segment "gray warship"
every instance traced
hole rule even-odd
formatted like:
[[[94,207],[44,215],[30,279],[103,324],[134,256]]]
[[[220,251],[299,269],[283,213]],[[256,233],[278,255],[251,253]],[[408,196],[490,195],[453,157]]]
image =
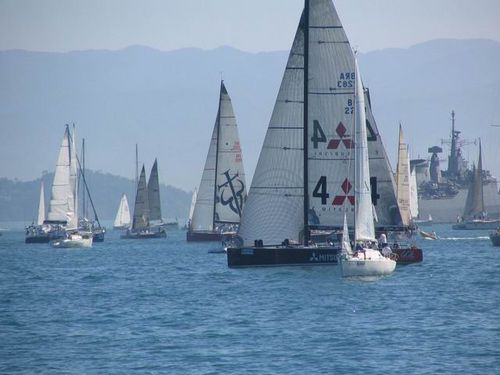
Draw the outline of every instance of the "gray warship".
[[[452,223],[462,216],[467,195],[468,187],[473,175],[472,169],[462,155],[462,148],[467,142],[460,139],[461,132],[455,129],[455,112],[451,111],[451,140],[447,142],[450,146],[450,151],[447,162],[447,170],[441,170],[439,154],[443,152],[442,146],[434,146],[427,149],[431,155],[429,159],[419,159],[411,160],[411,170],[415,169],[418,191],[419,217],[426,218],[431,214],[433,222],[446,223]],[[489,217],[493,219],[500,218],[500,196],[497,185],[497,181],[488,170],[483,170],[482,178],[485,209]]]

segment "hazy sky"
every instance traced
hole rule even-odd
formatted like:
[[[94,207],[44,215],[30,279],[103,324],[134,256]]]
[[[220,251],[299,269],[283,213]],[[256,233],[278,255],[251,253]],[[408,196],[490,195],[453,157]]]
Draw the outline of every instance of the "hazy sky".
[[[145,45],[163,50],[169,50],[187,47],[213,48],[223,45],[229,45],[242,50],[254,52],[258,51],[285,50],[290,47],[303,4],[302,0],[90,0],[0,0],[0,49],[24,49],[42,51],[63,51],[89,49],[117,49],[136,44]],[[390,47],[407,47],[420,42],[438,38],[488,38],[500,41],[500,0],[336,0],[335,4],[353,46],[364,52]]]

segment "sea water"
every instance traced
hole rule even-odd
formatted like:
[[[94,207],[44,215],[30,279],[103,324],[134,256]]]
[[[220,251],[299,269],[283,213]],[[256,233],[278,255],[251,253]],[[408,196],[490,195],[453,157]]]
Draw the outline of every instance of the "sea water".
[[[225,255],[207,253],[219,246],[215,243],[186,243],[184,231],[169,232],[167,239],[121,240],[117,232],[107,232],[105,243],[95,243],[92,249],[55,249],[46,244],[24,244],[23,231],[7,231],[0,239],[0,373],[56,373],[271,374],[499,374],[500,367],[500,249],[492,246],[485,231],[453,231],[449,225],[436,225],[432,228],[442,237],[439,241],[417,240],[424,252],[424,262],[400,267],[390,276],[373,281],[341,279],[338,266],[228,269]]]

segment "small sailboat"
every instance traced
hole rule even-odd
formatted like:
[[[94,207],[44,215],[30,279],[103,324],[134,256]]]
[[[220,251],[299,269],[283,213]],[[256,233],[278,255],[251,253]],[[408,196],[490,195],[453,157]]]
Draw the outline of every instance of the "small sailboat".
[[[126,233],[121,236],[122,239],[139,239],[162,238],[166,238],[166,232],[161,219],[161,212],[159,191],[158,172],[157,162],[156,158],[150,174],[149,184],[146,184],[146,175],[144,165],[142,168],[138,183],[134,208],[133,219],[131,228],[127,229]]]
[[[367,137],[365,107],[362,83],[356,59],[355,61],[355,137],[354,142],[355,154],[354,158],[355,170],[354,190],[355,198],[354,229],[355,253],[348,244],[348,232],[346,215],[344,215],[342,254],[340,263],[343,277],[364,276],[381,276],[391,274],[396,266],[396,261],[388,256],[393,252],[389,249],[383,249],[389,251],[386,257],[377,247],[377,241],[375,237],[375,230],[371,196]]]
[[[431,214],[429,214],[427,219],[414,219],[414,223],[418,226],[428,226],[432,225],[433,221]]]
[[[114,222],[113,228],[117,230],[124,230],[129,228],[131,224],[131,220],[129,206],[126,194],[123,192],[120,202],[119,206]]]
[[[76,195],[76,170],[73,145],[75,140],[70,135],[69,125],[66,126],[62,141],[59,149],[59,153],[55,169],[47,215],[45,217],[43,185],[41,187],[39,209],[39,221],[44,217],[43,223],[28,227],[26,231],[25,243],[48,243],[52,240],[65,237],[67,227],[73,228],[77,228],[77,218],[76,213],[77,207],[75,199]]]
[[[246,184],[237,125],[230,97],[223,82],[221,82],[219,101],[219,106],[209,149],[191,218],[186,236],[187,241],[221,241],[223,232],[233,231],[239,225],[241,216],[246,199]]]
[[[197,197],[197,189],[196,186],[193,192],[190,207],[188,218],[188,220],[186,224],[184,229],[189,229],[191,225],[194,209],[196,203]]]
[[[482,163],[481,140],[479,143],[479,154],[477,167],[473,166],[472,178],[470,182],[468,192],[462,217],[460,217],[457,223],[452,226],[453,229],[464,230],[493,230],[500,226],[500,220],[489,219],[485,210],[483,191],[483,174]]]
[[[50,243],[51,246],[57,248],[88,248],[92,247],[93,241],[93,232],[86,232],[78,231],[80,232],[68,233],[63,238],[52,240]]]

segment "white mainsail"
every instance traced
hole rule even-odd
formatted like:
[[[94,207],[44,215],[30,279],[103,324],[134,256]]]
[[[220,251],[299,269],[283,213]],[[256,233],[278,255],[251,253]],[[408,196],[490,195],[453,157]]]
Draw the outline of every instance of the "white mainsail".
[[[411,221],[410,200],[410,168],[408,150],[408,145],[404,141],[403,132],[400,124],[399,131],[399,143],[398,160],[396,176],[397,180],[397,199],[402,219],[404,225],[409,225]]]
[[[66,126],[58,157],[54,174],[54,178],[52,186],[51,195],[47,217],[47,222],[66,222],[69,226],[74,216],[74,193],[73,189],[74,185],[71,181],[71,153],[70,146],[72,142],[70,137],[69,126]]]
[[[44,223],[45,219],[45,205],[44,188],[43,179],[41,182],[39,204],[38,210],[37,225],[41,225]]]
[[[218,117],[218,126],[219,130],[218,134],[216,174],[215,222],[237,224],[240,222],[241,213],[246,199],[246,184],[242,158],[242,154],[235,115],[233,110],[232,103],[225,86],[221,81],[219,110]]]
[[[158,172],[157,159],[155,159],[151,172],[147,186],[148,192],[149,216],[149,220],[157,222],[162,220],[161,211],[161,206],[159,184],[159,179]]]
[[[122,194],[119,207],[114,221],[114,227],[126,227],[130,226],[131,221],[130,212],[129,206],[127,198],[125,194]]]
[[[370,174],[368,152],[368,148],[365,107],[363,87],[358,67],[357,60],[355,60],[355,78],[356,82],[355,109],[355,180],[354,188],[355,194],[355,241],[375,241],[375,233],[370,184]]]
[[[413,168],[410,173],[410,211],[412,219],[417,218],[419,215],[418,198],[418,190],[417,185],[416,172],[415,168]]]
[[[149,225],[149,213],[148,192],[146,182],[145,169],[143,164],[138,183],[135,202],[134,207],[132,230],[139,230],[147,228]]]
[[[192,216],[191,231],[214,231],[217,223],[239,223],[241,214],[246,198],[246,185],[240,144],[236,121],[230,98],[223,82],[221,82],[218,113],[215,122],[209,149]]]

